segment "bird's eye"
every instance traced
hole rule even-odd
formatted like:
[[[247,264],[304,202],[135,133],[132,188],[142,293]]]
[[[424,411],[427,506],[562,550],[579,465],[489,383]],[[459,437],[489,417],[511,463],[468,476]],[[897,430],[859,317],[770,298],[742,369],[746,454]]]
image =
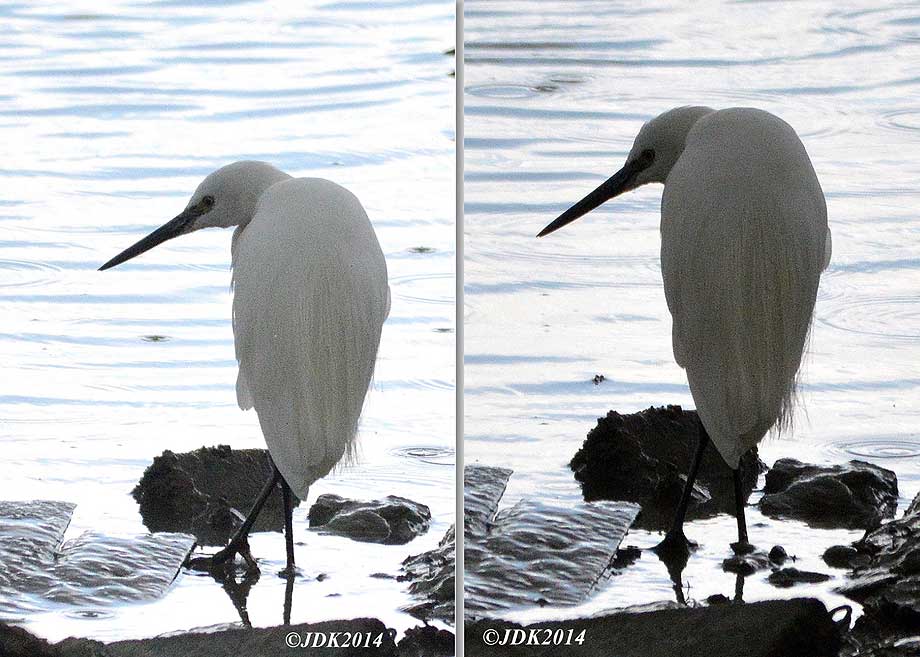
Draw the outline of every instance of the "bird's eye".
[[[211,195],[207,195],[203,197],[202,201],[203,205],[207,208],[211,208],[214,204],[215,198]]]
[[[655,157],[655,151],[652,149],[646,149],[641,152],[641,156],[646,163],[650,164],[654,161]]]

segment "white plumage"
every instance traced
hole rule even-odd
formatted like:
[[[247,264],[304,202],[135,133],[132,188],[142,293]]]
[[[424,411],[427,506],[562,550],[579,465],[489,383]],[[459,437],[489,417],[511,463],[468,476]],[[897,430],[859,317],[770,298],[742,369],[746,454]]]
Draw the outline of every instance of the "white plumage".
[[[664,183],[661,211],[661,261],[667,303],[673,319],[672,340],[675,359],[686,370],[691,392],[704,429],[674,525],[662,546],[687,545],[681,528],[696,470],[709,438],[734,472],[740,545],[748,546],[738,468],[740,458],[772,428],[788,427],[797,376],[812,320],[820,276],[830,259],[831,243],[824,196],[805,148],[792,128],[778,117],[758,109],[736,108],[717,111],[707,107],[692,106],[673,109],[645,123],[636,138],[623,168],[541,231],[540,237],[561,228],[613,197],[647,183]]]
[[[352,456],[354,435],[373,371],[382,325],[390,309],[385,260],[370,223],[359,201],[344,188],[322,179],[290,179],[273,184],[261,196],[251,223],[236,229],[233,242],[233,325],[239,370],[236,392],[241,409],[256,408],[267,445],[280,472],[297,496],[305,500],[309,485],[329,472],[344,456]]]
[[[675,359],[685,369],[698,413],[714,444],[730,467],[737,468],[741,456],[761,440],[772,426],[782,427],[789,421],[795,383],[811,322],[820,276],[831,253],[824,196],[803,145],[789,125],[769,113],[754,109],[727,109],[702,115],[687,134],[685,147],[665,180],[661,216],[661,258],[666,298],[673,318],[672,336]]]
[[[221,168],[204,178],[182,213],[102,266],[104,270],[130,259],[167,240],[206,227],[236,227],[232,244],[233,284],[233,327],[238,364],[237,397],[241,409],[255,408],[276,470],[229,545],[212,559],[216,565],[224,564],[236,553],[243,554],[252,569],[257,569],[245,539],[263,503],[280,481],[284,497],[289,576],[294,574],[294,565],[290,492],[305,500],[310,485],[354,452],[354,439],[365,396],[372,377],[383,324],[390,310],[386,263],[370,221],[356,196],[332,182],[313,178],[295,179],[264,162],[242,161]]]

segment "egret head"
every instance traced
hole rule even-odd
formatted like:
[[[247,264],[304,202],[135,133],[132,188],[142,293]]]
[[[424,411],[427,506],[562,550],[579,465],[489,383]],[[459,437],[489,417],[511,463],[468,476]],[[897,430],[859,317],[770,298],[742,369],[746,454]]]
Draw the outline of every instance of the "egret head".
[[[687,106],[669,110],[644,124],[634,142],[624,166],[606,181],[544,228],[537,237],[549,234],[586,214],[608,200],[642,185],[655,182],[663,183],[683,151],[688,133],[699,118],[714,111],[709,107]]]
[[[202,228],[217,227],[245,226],[253,218],[259,198],[268,187],[289,176],[267,163],[254,161],[240,161],[223,167],[211,173],[200,183],[183,211],[174,218],[101,266],[100,270],[108,269],[135,257],[170,239]]]

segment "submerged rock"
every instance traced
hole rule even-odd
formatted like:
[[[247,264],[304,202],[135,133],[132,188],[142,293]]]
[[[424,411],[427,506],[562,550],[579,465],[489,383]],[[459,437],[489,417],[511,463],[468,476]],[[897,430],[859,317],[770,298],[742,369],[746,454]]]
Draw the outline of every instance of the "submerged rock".
[[[636,523],[639,527],[656,530],[668,529],[679,500],[698,441],[698,419],[695,411],[683,411],[680,406],[667,406],[624,415],[611,410],[588,434],[584,443],[569,464],[580,484],[586,501],[606,499],[638,502],[642,508]],[[710,443],[705,451],[687,518],[707,517],[719,513],[734,513],[734,491],[732,471]],[[755,486],[759,474],[765,467],[759,459],[755,448],[741,459],[743,493],[746,500]]]
[[[388,496],[382,500],[364,501],[348,500],[337,495],[325,494],[320,496],[309,510],[310,528],[320,528],[325,532],[347,537],[357,541],[387,544],[405,544],[426,532],[430,526],[431,514],[428,506],[397,496]]]
[[[47,601],[72,605],[95,605],[114,602],[148,601],[156,599],[166,592],[195,544],[194,538],[186,534],[156,533],[127,538],[106,536],[95,532],[85,532],[74,538],[61,542],[76,505],[54,501],[0,501],[0,616],[17,618],[25,611],[41,611]]]
[[[722,567],[725,572],[731,572],[746,577],[760,570],[763,570],[771,566],[771,560],[768,554],[760,550],[756,550],[752,552],[744,554],[737,554],[723,560]]]
[[[465,613],[470,620],[493,615],[520,606],[569,605],[583,601],[601,579],[639,557],[636,550],[617,551],[638,511],[638,507],[630,503],[601,502],[588,504],[554,505],[526,498],[518,501],[514,506],[497,511],[512,470],[482,466],[466,466],[464,470],[464,499],[465,521],[464,546],[465,561],[464,584]]]
[[[778,569],[769,575],[768,581],[775,586],[783,588],[790,587],[802,583],[818,583],[830,580],[831,576],[826,574],[808,571],[802,571],[793,567]]]
[[[883,519],[892,517],[896,509],[898,496],[897,479],[894,472],[866,462],[854,460],[844,464],[831,466],[811,465],[787,458],[778,460],[766,475],[765,492],[759,504],[761,511],[768,516],[800,519],[816,527],[833,528],[854,528],[871,529],[878,526]]]
[[[511,469],[476,465],[478,466],[464,466],[464,533],[468,539],[485,536],[498,508],[499,502],[503,495],[512,472]]]
[[[619,657],[794,657],[836,657],[840,646],[838,630],[823,604],[815,599],[801,598],[741,604],[724,604],[636,613],[621,613],[598,617],[540,623],[523,627],[506,621],[485,620],[467,625],[465,631],[466,654],[481,657],[586,657],[615,655]],[[507,636],[506,645],[495,645],[495,641]],[[538,646],[527,639],[533,635],[540,641]],[[556,635],[564,641],[560,646],[553,642]],[[583,630],[582,642],[576,642]]]
[[[494,616],[522,606],[573,605],[584,601],[609,571],[617,550],[640,509],[633,503],[608,501],[568,505],[550,504],[525,497],[511,507],[499,511],[485,536],[466,540],[464,546],[464,589],[465,615],[470,619]]]
[[[146,470],[132,494],[139,505],[144,524],[152,532],[183,532],[193,534],[201,545],[224,545],[241,523],[271,474],[272,467],[268,451],[263,449],[234,450],[225,445],[204,448],[185,453],[162,452]],[[269,496],[254,526],[254,531],[282,531],[284,522],[281,495],[277,493]],[[295,506],[300,503],[294,496]]]

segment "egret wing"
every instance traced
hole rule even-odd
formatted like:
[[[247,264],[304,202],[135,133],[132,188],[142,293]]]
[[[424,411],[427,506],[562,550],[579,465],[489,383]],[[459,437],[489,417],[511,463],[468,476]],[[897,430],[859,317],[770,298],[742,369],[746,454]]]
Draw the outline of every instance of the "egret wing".
[[[673,318],[672,335],[676,361],[685,368],[699,415],[723,457],[731,466],[779,420],[780,426],[788,418],[795,380],[807,337],[828,242],[825,201],[805,149],[791,128],[777,117],[755,110],[738,109],[718,111],[699,120],[688,136],[684,151],[667,178],[662,204],[662,269],[668,306]]]
[[[359,202],[350,192],[330,182],[317,179],[293,179],[276,184],[264,193],[252,222],[235,235],[233,248],[234,286],[233,323],[239,371],[237,390],[240,407],[255,407],[272,458],[298,497],[305,498],[309,484],[328,473],[344,456],[353,456],[353,441],[364,400],[373,373],[382,327],[389,305],[386,265],[371,224]]]

